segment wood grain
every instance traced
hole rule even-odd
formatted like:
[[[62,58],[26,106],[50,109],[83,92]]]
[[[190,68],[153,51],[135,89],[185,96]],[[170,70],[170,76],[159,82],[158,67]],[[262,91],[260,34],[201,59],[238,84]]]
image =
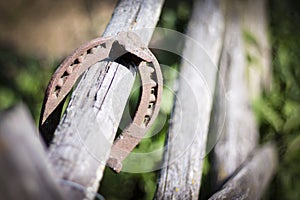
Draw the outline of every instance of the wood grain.
[[[256,12],[251,13],[245,9],[253,9],[253,5],[248,7],[249,2],[246,1],[226,0],[226,30],[224,40],[224,45],[222,55],[220,62],[220,78],[217,84],[216,95],[210,126],[210,135],[214,136],[208,143],[216,143],[214,150],[213,166],[214,170],[213,175],[213,187],[218,188],[222,182],[232,174],[246,159],[256,148],[258,144],[258,129],[252,109],[252,100],[258,97],[261,92],[261,90],[263,80],[262,76],[267,74],[259,73],[255,75],[254,71],[250,68],[259,68],[259,66],[254,67],[253,64],[246,60],[250,50],[254,47],[254,43],[250,44],[245,41],[245,33],[243,27],[249,27],[251,20],[257,19],[257,16],[250,16],[257,14],[257,11],[261,14],[263,13],[260,6]],[[261,28],[264,23],[258,23],[256,29],[253,28],[254,21],[252,24],[251,34],[256,32],[261,35]],[[256,54],[257,60],[263,63],[267,63],[265,54]],[[249,19],[242,21],[244,14]],[[262,0],[261,3],[254,3],[254,5],[263,5]],[[265,68],[269,67],[262,64],[260,67]],[[261,17],[262,21],[265,21],[263,14]],[[266,41],[264,41],[263,46],[267,46]],[[218,128],[223,126],[223,129]],[[257,84],[261,85],[257,87]]]
[[[277,156],[276,148],[271,144],[267,144],[255,151],[253,155],[243,163],[243,165],[239,168],[237,170],[223,186],[220,190],[213,195],[209,200],[222,200],[226,199],[257,200],[261,199],[264,191],[275,172],[278,163]]]
[[[72,95],[71,100],[61,121],[55,133],[55,137],[53,143],[50,147],[48,154],[49,158],[57,176],[61,179],[77,183],[87,190],[79,190],[67,185],[62,186],[65,191],[73,195],[73,199],[93,198],[101,180],[111,146],[135,77],[135,69],[131,66],[129,71],[127,67],[120,64],[109,62],[103,62],[97,64],[84,74]],[[105,36],[114,35],[121,31],[127,31],[145,28],[154,28],[158,20],[163,2],[162,0],[147,1],[137,0],[133,1],[129,0],[123,0],[118,3],[111,20],[103,35]],[[147,45],[151,38],[153,30],[136,32]]]
[[[57,180],[52,172],[52,170],[47,162],[45,149],[41,144],[38,138],[37,130],[29,112],[24,105],[19,105],[10,110],[2,111],[0,114],[0,184],[1,182],[0,193],[1,199],[17,200],[22,199],[34,200],[38,199],[53,200],[61,200],[65,199],[60,190]]]
[[[180,72],[179,85],[174,111],[172,115],[170,126],[165,147],[163,168],[161,170],[157,190],[155,195],[155,199],[198,199],[203,167],[203,160],[205,156],[207,136],[214,91],[217,73],[217,66],[221,50],[224,27],[224,20],[219,0],[210,0],[208,1],[200,0],[195,2],[192,17],[190,20],[187,34],[193,39],[186,41]]]

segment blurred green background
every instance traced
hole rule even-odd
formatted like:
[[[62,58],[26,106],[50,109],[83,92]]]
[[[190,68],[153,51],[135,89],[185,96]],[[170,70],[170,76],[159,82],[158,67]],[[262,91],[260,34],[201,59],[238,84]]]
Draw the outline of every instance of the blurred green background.
[[[260,126],[260,132],[261,144],[270,141],[276,141],[280,157],[278,171],[270,185],[264,199],[300,199],[300,5],[299,1],[287,0],[283,1],[277,0],[270,0],[268,9],[269,19],[269,33],[272,49],[272,63],[273,81],[271,91],[265,92],[262,97],[254,102],[254,110]],[[26,4],[18,3],[23,1],[12,0],[17,5],[16,9],[10,9],[9,4],[0,3],[0,8],[6,10],[1,14],[0,63],[1,68],[0,75],[0,109],[4,109],[16,104],[21,101],[28,105],[33,117],[37,122],[47,82],[58,64],[70,52],[79,44],[69,45],[66,52],[62,51],[58,56],[52,56],[56,53],[46,54],[42,47],[32,48],[29,43],[18,47],[18,33],[22,39],[22,31],[15,33],[17,29],[14,25],[25,23],[18,18],[26,18]],[[102,186],[99,192],[107,199],[152,199],[155,189],[157,177],[157,172],[140,174],[122,173],[117,175],[106,169],[104,178],[101,184]],[[191,1],[169,1],[165,3],[160,21],[158,26],[185,32],[192,6]],[[145,151],[154,146],[163,145],[167,128],[167,124],[159,135],[143,141],[135,151]],[[174,59],[168,59],[156,52],[160,61],[177,69],[180,59],[174,55]],[[85,38],[76,39],[81,43],[101,33],[103,28],[90,31]],[[168,95],[168,102],[162,108],[165,115],[169,116],[172,99],[172,95]],[[176,76],[170,72],[165,72],[167,83],[171,86]],[[91,6],[96,1],[87,1],[91,4],[84,3],[85,12],[90,13]],[[104,4],[111,12],[115,4],[104,0]],[[39,36],[36,32],[29,32],[24,35],[32,35]],[[37,20],[42,18],[49,19],[43,15],[36,16]],[[108,11],[107,20],[103,20],[104,28],[110,15]],[[30,16],[29,20],[35,20],[35,16]],[[77,16],[82,18],[80,12]],[[65,48],[60,44],[59,48]],[[70,33],[65,35],[66,39]]]

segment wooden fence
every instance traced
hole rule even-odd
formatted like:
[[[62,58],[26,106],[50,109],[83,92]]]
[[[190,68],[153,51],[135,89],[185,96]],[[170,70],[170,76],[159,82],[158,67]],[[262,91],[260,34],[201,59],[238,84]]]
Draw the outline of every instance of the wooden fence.
[[[181,64],[178,90],[165,145],[164,158],[154,199],[198,199],[201,185],[204,157],[211,151],[213,167],[212,186],[215,192],[209,199],[260,199],[275,170],[277,161],[276,148],[271,144],[260,146],[258,142],[258,129],[251,108],[251,101],[259,96],[263,88],[268,88],[270,83],[269,50],[266,28],[267,24],[265,0],[244,1],[232,0],[195,0],[187,33],[194,41],[186,41]],[[119,63],[103,61],[98,63],[84,74],[73,93],[65,112],[55,132],[55,137],[48,150],[38,141],[36,129],[25,106],[21,105],[9,110],[1,112],[0,119],[0,183],[1,181],[0,194],[3,199],[93,199],[96,194],[114,138],[135,78],[134,68],[130,70]],[[144,1],[140,0],[121,0],[116,7],[103,36],[114,35],[121,31],[132,31],[150,28],[145,31],[136,31],[147,45],[150,41],[155,27],[158,21],[163,4],[163,0]],[[200,72],[205,79],[204,84],[195,72]],[[205,54],[197,52],[199,48],[195,42],[200,44]],[[189,98],[189,91],[193,91],[194,98]],[[194,68],[189,64],[194,63]]]

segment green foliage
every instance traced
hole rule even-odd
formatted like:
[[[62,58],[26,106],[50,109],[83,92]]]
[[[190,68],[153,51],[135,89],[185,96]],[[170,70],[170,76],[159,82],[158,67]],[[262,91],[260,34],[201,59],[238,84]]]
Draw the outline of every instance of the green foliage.
[[[246,57],[248,65],[248,66],[251,65],[251,67],[262,67],[262,65],[257,57],[260,56],[260,53],[255,54],[248,49],[249,47],[250,46],[255,49],[256,52],[259,52],[259,45],[255,37],[249,31],[245,30],[243,32],[243,38],[246,45]]]
[[[190,0],[184,1],[175,0],[171,1],[166,1],[165,5],[162,12],[160,21],[158,26],[170,29],[179,31],[180,32],[185,32],[186,26],[191,13],[191,7],[192,1]]]
[[[38,120],[42,100],[47,82],[45,81],[50,79],[52,68],[48,67],[43,68],[42,66],[55,66],[55,64],[47,62],[37,58],[26,55],[19,55],[18,52],[11,48],[7,48],[3,45],[0,45],[0,64],[1,68],[0,77],[0,109],[4,109],[12,106],[21,101],[22,101],[28,106],[36,121]]]
[[[300,37],[300,3],[291,0],[285,1],[273,0],[270,5],[271,7],[270,11],[271,29],[272,54],[273,60],[272,64],[273,70],[273,86],[272,90],[269,94],[265,94],[263,98],[254,103],[261,125],[261,136],[262,142],[272,140],[276,141],[279,148],[279,162],[278,173],[269,188],[269,192],[266,198],[271,199],[300,199],[300,172],[299,168],[300,164],[300,66]]]

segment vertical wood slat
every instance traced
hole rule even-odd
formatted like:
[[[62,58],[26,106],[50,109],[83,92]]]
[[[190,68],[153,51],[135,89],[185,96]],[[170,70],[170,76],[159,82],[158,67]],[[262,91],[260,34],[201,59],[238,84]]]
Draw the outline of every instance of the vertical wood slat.
[[[101,180],[110,149],[112,143],[134,80],[135,74],[135,70],[129,70],[122,65],[112,62],[102,62],[97,64],[84,74],[81,80],[72,95],[71,100],[61,121],[55,133],[55,137],[53,143],[48,151],[48,155],[56,174],[59,178],[82,186],[85,190],[80,190],[75,188],[70,185],[61,185],[66,192],[72,195],[72,199],[81,199],[85,197],[89,199],[93,198]],[[131,31],[146,28],[152,28],[136,32],[147,45],[150,41],[152,33],[160,15],[163,0],[144,1],[142,0],[121,0],[116,7],[112,18],[103,35],[114,35],[118,32],[123,31]]]
[[[210,135],[214,135],[215,140],[208,142],[211,143],[216,143],[214,150],[214,163],[213,163],[215,179],[213,184],[217,187],[225,179],[231,175],[246,159],[257,146],[258,132],[252,111],[250,100],[249,88],[247,84],[245,52],[242,35],[240,17],[238,7],[238,2],[234,0],[227,0],[229,1],[224,1],[226,9],[226,27],[223,50],[220,62],[220,78],[217,84],[216,95],[210,125]],[[219,119],[225,119],[225,121]]]
[[[210,126],[210,134],[217,138],[217,144],[214,150],[215,154],[214,159],[215,176],[214,184],[216,187],[238,167],[256,147],[258,138],[258,129],[254,119],[251,105],[252,101],[258,98],[262,91],[263,86],[268,87],[270,80],[270,64],[269,48],[266,29],[267,22],[266,15],[266,1],[254,0],[256,1],[240,1],[231,0],[225,1],[227,9],[226,31],[224,41],[224,46],[222,56],[220,63],[220,73],[221,81],[217,85],[217,94],[215,100],[212,120]],[[222,132],[218,132],[219,127],[223,125],[221,118],[227,117]],[[222,91],[224,87],[226,91]],[[209,142],[215,142],[215,140]]]
[[[158,187],[155,195],[155,199],[198,199],[202,173],[203,161],[205,155],[205,151],[208,127],[217,72],[217,65],[219,58],[223,36],[224,22],[222,11],[219,0],[197,0],[194,6],[192,17],[189,23],[187,35],[193,38],[186,41],[180,72],[179,85],[179,89],[176,95],[176,100],[174,112],[173,112],[164,154],[164,163],[160,173],[160,177],[158,181]]]
[[[240,4],[240,13],[244,38],[245,48],[246,52],[245,52],[248,59],[247,66],[247,78],[249,87],[249,91],[251,100],[257,100],[260,96],[263,90],[270,90],[271,86],[272,77],[271,64],[271,51],[270,44],[268,36],[269,35],[268,31],[267,0],[247,0]]]
[[[61,200],[65,199],[62,194],[58,185],[57,180],[52,172],[50,167],[46,159],[46,153],[44,148],[39,141],[36,128],[27,109],[22,104],[9,110],[3,111],[0,114],[0,181],[1,185],[0,190],[0,195],[1,199],[17,200],[22,199],[34,200],[38,199],[53,200]]]

